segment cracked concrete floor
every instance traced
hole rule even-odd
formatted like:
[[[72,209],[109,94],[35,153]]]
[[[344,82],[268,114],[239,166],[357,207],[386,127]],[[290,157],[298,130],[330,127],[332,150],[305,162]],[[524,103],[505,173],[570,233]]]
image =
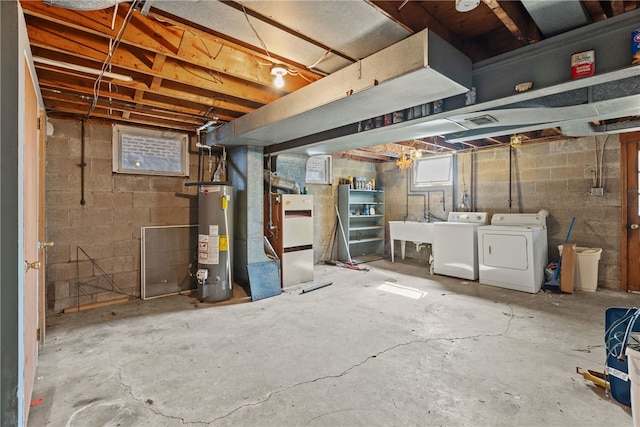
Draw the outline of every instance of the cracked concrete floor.
[[[605,359],[604,336],[604,310],[610,306],[630,307],[636,305],[637,296],[611,291],[565,295],[547,293],[527,294],[429,274],[426,268],[414,262],[381,260],[369,263],[370,272],[323,265],[316,266],[316,283],[332,281],[333,285],[303,294],[299,292],[311,283],[287,289],[282,295],[252,303],[223,306],[201,304],[187,296],[173,296],[146,301],[136,300],[124,304],[50,317],[45,348],[39,359],[33,399],[46,398],[31,409],[28,426],[396,426],[401,425],[546,426],[632,425],[631,411],[576,374],[576,367],[603,371]],[[414,299],[377,289],[386,282],[414,288],[427,292],[422,298]]]

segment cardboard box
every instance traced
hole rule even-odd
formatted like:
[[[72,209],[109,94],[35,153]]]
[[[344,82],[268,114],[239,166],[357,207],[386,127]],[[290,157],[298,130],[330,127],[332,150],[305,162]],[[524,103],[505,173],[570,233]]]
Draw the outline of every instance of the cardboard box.
[[[576,243],[568,244],[563,245],[562,254],[561,270],[560,291],[568,293],[573,293],[574,289],[576,259]]]

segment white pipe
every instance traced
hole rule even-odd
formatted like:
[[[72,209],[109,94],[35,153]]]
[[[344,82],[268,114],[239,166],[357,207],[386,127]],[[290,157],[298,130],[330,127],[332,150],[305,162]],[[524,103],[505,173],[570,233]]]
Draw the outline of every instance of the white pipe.
[[[79,65],[46,58],[35,56],[33,56],[33,60],[35,63],[39,63],[80,72],[97,75],[101,75],[101,74],[105,77],[129,82],[133,81],[133,78],[122,74],[105,71],[104,73],[100,70]]]
[[[211,126],[216,122],[212,120],[210,121],[209,121],[198,128],[196,129],[198,133],[199,132],[205,129],[210,126]]]
[[[601,149],[599,167],[600,167],[599,176],[600,181],[599,183],[599,187],[602,188],[604,187],[603,165],[603,158],[604,154],[605,146],[609,137],[609,135],[607,135],[602,145]]]

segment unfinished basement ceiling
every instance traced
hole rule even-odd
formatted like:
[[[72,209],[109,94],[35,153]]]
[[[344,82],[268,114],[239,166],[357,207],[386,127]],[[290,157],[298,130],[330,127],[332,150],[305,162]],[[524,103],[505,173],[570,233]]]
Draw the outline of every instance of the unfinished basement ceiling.
[[[587,29],[602,22],[628,14],[635,17],[640,1],[508,1],[484,0],[472,12],[455,11],[455,1],[291,1],[283,2],[159,1],[117,2],[113,0],[94,0],[96,10],[77,9],[86,2],[64,0],[63,7],[48,5],[62,0],[23,1],[22,5],[33,55],[41,61],[34,63],[48,116],[108,123],[122,123],[191,132],[211,119],[224,126],[319,80],[346,69],[386,48],[426,29],[471,60],[475,77],[478,68],[508,53],[515,56],[552,36],[558,37],[577,27]],[[340,154],[363,160],[382,161],[395,158],[408,144],[434,153],[508,143],[510,129],[494,129],[463,141],[446,140],[447,129],[456,121],[446,117],[442,123],[432,122],[428,133],[379,131],[364,143],[339,143],[329,146],[333,152],[337,146],[356,150]],[[598,132],[604,129],[627,130],[638,122],[637,112],[627,108],[628,116],[610,115],[596,123],[574,122],[543,127],[529,126],[521,128],[526,141],[559,137],[565,128],[573,133]],[[109,71],[123,75],[126,81],[104,76],[95,92],[97,75],[63,67],[51,60],[99,70],[103,67]],[[289,71],[283,89],[273,88],[270,64],[283,64]],[[559,16],[550,30],[542,16]],[[455,110],[455,117],[473,113],[463,109]],[[511,97],[505,104],[523,102]],[[598,50],[596,70],[602,62]],[[544,3],[545,11],[540,13],[540,3]],[[491,109],[507,108],[495,105]],[[580,118],[590,120],[590,114]]]

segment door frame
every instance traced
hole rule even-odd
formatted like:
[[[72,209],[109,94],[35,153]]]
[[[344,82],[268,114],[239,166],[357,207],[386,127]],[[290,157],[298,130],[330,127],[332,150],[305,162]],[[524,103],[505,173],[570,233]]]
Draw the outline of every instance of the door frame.
[[[17,1],[0,1],[0,37],[2,41],[2,54],[0,58],[0,125],[3,129],[0,133],[0,191],[2,195],[0,199],[0,244],[0,365],[2,372],[0,379],[0,425],[22,425],[24,404],[20,396],[22,392],[21,367],[21,324],[19,317],[21,310],[21,295],[20,288],[23,284],[23,276],[20,269],[24,270],[20,231],[18,225],[21,206],[21,196],[19,190],[19,152],[21,138],[19,112],[21,107],[20,92],[22,86],[19,82],[22,75],[21,38],[19,19],[19,9]]]
[[[630,172],[628,167],[627,144],[633,142],[640,142],[640,132],[620,133],[620,162],[621,213],[621,221],[620,225],[621,239],[621,255],[620,259],[621,265],[621,291],[629,291],[628,275],[629,271],[628,260],[628,217],[627,212],[628,206],[628,186],[627,184]]]
[[[41,260],[44,253],[39,243],[41,235],[39,214],[41,209],[40,168],[41,141],[40,114],[42,109],[39,104],[37,81],[35,79],[35,70],[32,70],[30,60],[26,53],[23,59],[22,98],[22,118],[21,122],[22,140],[20,144],[22,158],[18,166],[21,179],[21,191],[22,199],[20,215],[22,227],[22,242],[25,264],[22,289],[22,313],[19,319],[22,323],[23,380],[24,422],[28,423],[29,409],[35,380],[38,355],[38,329],[42,319],[40,311],[40,285],[43,281],[44,271]]]

